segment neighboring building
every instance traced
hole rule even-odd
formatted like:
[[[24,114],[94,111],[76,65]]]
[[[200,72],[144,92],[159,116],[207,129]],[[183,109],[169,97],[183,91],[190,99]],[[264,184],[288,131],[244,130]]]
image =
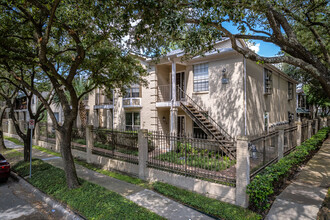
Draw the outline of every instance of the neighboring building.
[[[140,128],[164,132],[164,133],[175,132],[180,135],[189,134],[197,136],[204,134],[212,137],[217,135],[235,137],[241,135],[256,135],[267,131],[272,127],[288,123],[294,120],[296,109],[296,94],[295,90],[297,82],[286,75],[272,65],[260,64],[246,59],[240,54],[233,50],[229,40],[225,40],[218,43],[215,51],[206,53],[205,55],[182,61],[183,51],[173,51],[156,63],[149,59],[139,58],[149,73],[147,80],[149,84],[148,88],[135,85],[129,88],[125,97],[121,97],[118,92],[114,92],[113,97],[106,98],[99,90],[89,95],[89,123],[101,127],[118,129],[135,130]],[[240,45],[245,45],[243,41],[239,41]]]
[[[305,93],[304,92],[303,88],[303,84],[298,84],[296,87],[296,102],[297,102],[296,106],[296,110],[297,116],[303,119],[304,118],[309,118],[310,114],[310,111],[309,106],[307,102],[307,98]]]

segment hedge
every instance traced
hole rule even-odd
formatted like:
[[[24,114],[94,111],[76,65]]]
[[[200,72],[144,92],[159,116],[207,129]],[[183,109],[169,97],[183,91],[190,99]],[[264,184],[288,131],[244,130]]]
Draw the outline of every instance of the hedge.
[[[276,187],[281,185],[294,169],[305,162],[309,157],[311,153],[320,147],[325,139],[326,139],[330,129],[329,127],[322,129],[316,134],[296,148],[296,150],[292,152],[288,155],[284,157],[276,163],[266,168],[262,173],[257,175],[250,183],[247,188],[247,192],[249,196],[250,206],[251,209],[260,213],[266,210],[270,207],[270,199],[272,195],[274,195]]]

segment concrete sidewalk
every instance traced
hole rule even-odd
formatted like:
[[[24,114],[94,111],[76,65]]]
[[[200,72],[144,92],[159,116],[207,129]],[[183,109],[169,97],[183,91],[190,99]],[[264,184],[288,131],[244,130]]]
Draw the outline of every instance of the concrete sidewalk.
[[[277,197],[270,210],[266,218],[268,220],[285,220],[292,219],[298,220],[313,219],[317,219],[317,214],[327,193],[327,190],[330,186],[330,136],[323,144],[321,148],[307,164],[289,186]]]
[[[167,219],[180,220],[180,219],[184,220],[193,219],[191,220],[200,219],[207,220],[212,218],[199,212],[174,201],[159,194],[153,191],[145,189],[139,186],[132,184],[107,176],[88,169],[80,165],[76,164],[77,173],[79,177],[104,187],[111,191],[116,192],[139,205],[144,207],[157,214]],[[35,149],[33,149],[33,158],[41,159],[46,162],[50,164],[59,168],[63,169],[63,163],[61,157],[57,157]],[[4,142],[8,148],[21,148],[22,151],[22,146],[13,143],[9,141]],[[33,170],[32,173],[33,176]]]

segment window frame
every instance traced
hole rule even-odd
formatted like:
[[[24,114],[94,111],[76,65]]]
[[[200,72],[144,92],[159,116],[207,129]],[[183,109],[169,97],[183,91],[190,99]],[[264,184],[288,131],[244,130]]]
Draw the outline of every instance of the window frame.
[[[193,91],[196,92],[208,92],[209,90],[209,63],[201,63],[193,65]],[[206,69],[206,71],[204,73],[202,69]],[[198,72],[199,71],[201,72]]]
[[[292,82],[288,82],[288,100],[292,100],[294,95],[293,92],[294,94],[293,87],[293,83]]]
[[[264,95],[271,95],[273,90],[273,83],[272,78],[273,72],[270,70],[266,68],[264,68],[263,80],[263,84],[264,88],[263,89]]]
[[[134,131],[139,130],[141,127],[141,116],[140,112],[125,112],[125,130]],[[131,116],[131,125],[128,125],[127,122],[127,115],[130,114]],[[138,121],[139,119],[139,124],[135,124],[135,115],[139,114],[137,115],[139,115]]]
[[[133,85],[128,88],[126,88],[126,95],[125,93],[124,98],[140,98],[142,94],[141,95],[140,86],[139,84],[135,84]],[[133,92],[133,90],[134,90],[136,89],[139,91],[137,92]],[[138,94],[137,96],[132,94]]]

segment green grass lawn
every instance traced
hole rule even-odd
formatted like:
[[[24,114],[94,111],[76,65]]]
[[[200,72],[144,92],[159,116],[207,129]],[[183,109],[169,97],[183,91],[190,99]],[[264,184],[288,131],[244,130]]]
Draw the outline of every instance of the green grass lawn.
[[[172,186],[168,184],[159,182],[155,182],[153,185],[154,190],[166,196],[195,208],[203,212],[213,216],[221,219],[232,220],[244,220],[261,219],[261,216],[247,209],[233,205],[214,199],[209,198],[202,195]]]
[[[203,212],[221,219],[261,219],[261,216],[247,209],[242,208],[228,203],[222,202],[218,200],[209,198],[199,194],[185,190],[179,188],[168,184],[157,182],[153,183],[149,183],[140,179],[119,173],[102,169],[98,166],[93,164],[89,164],[84,161],[75,159],[75,163],[83,166],[89,169],[108,176],[149,189],[152,189],[183,204],[185,204]],[[60,154],[44,148],[37,146],[33,146],[34,148],[39,150],[56,156],[60,156]]]
[[[116,193],[108,190],[100,186],[81,179],[79,179],[81,185],[79,188],[71,190],[67,188],[66,184],[64,171],[40,160],[33,160],[32,166],[33,172],[32,178],[28,180],[32,185],[38,188],[45,193],[67,204],[72,208],[88,219],[164,219],[144,208],[139,206]],[[29,163],[25,162],[20,162],[13,167],[13,170],[21,176],[27,176],[29,172]]]

